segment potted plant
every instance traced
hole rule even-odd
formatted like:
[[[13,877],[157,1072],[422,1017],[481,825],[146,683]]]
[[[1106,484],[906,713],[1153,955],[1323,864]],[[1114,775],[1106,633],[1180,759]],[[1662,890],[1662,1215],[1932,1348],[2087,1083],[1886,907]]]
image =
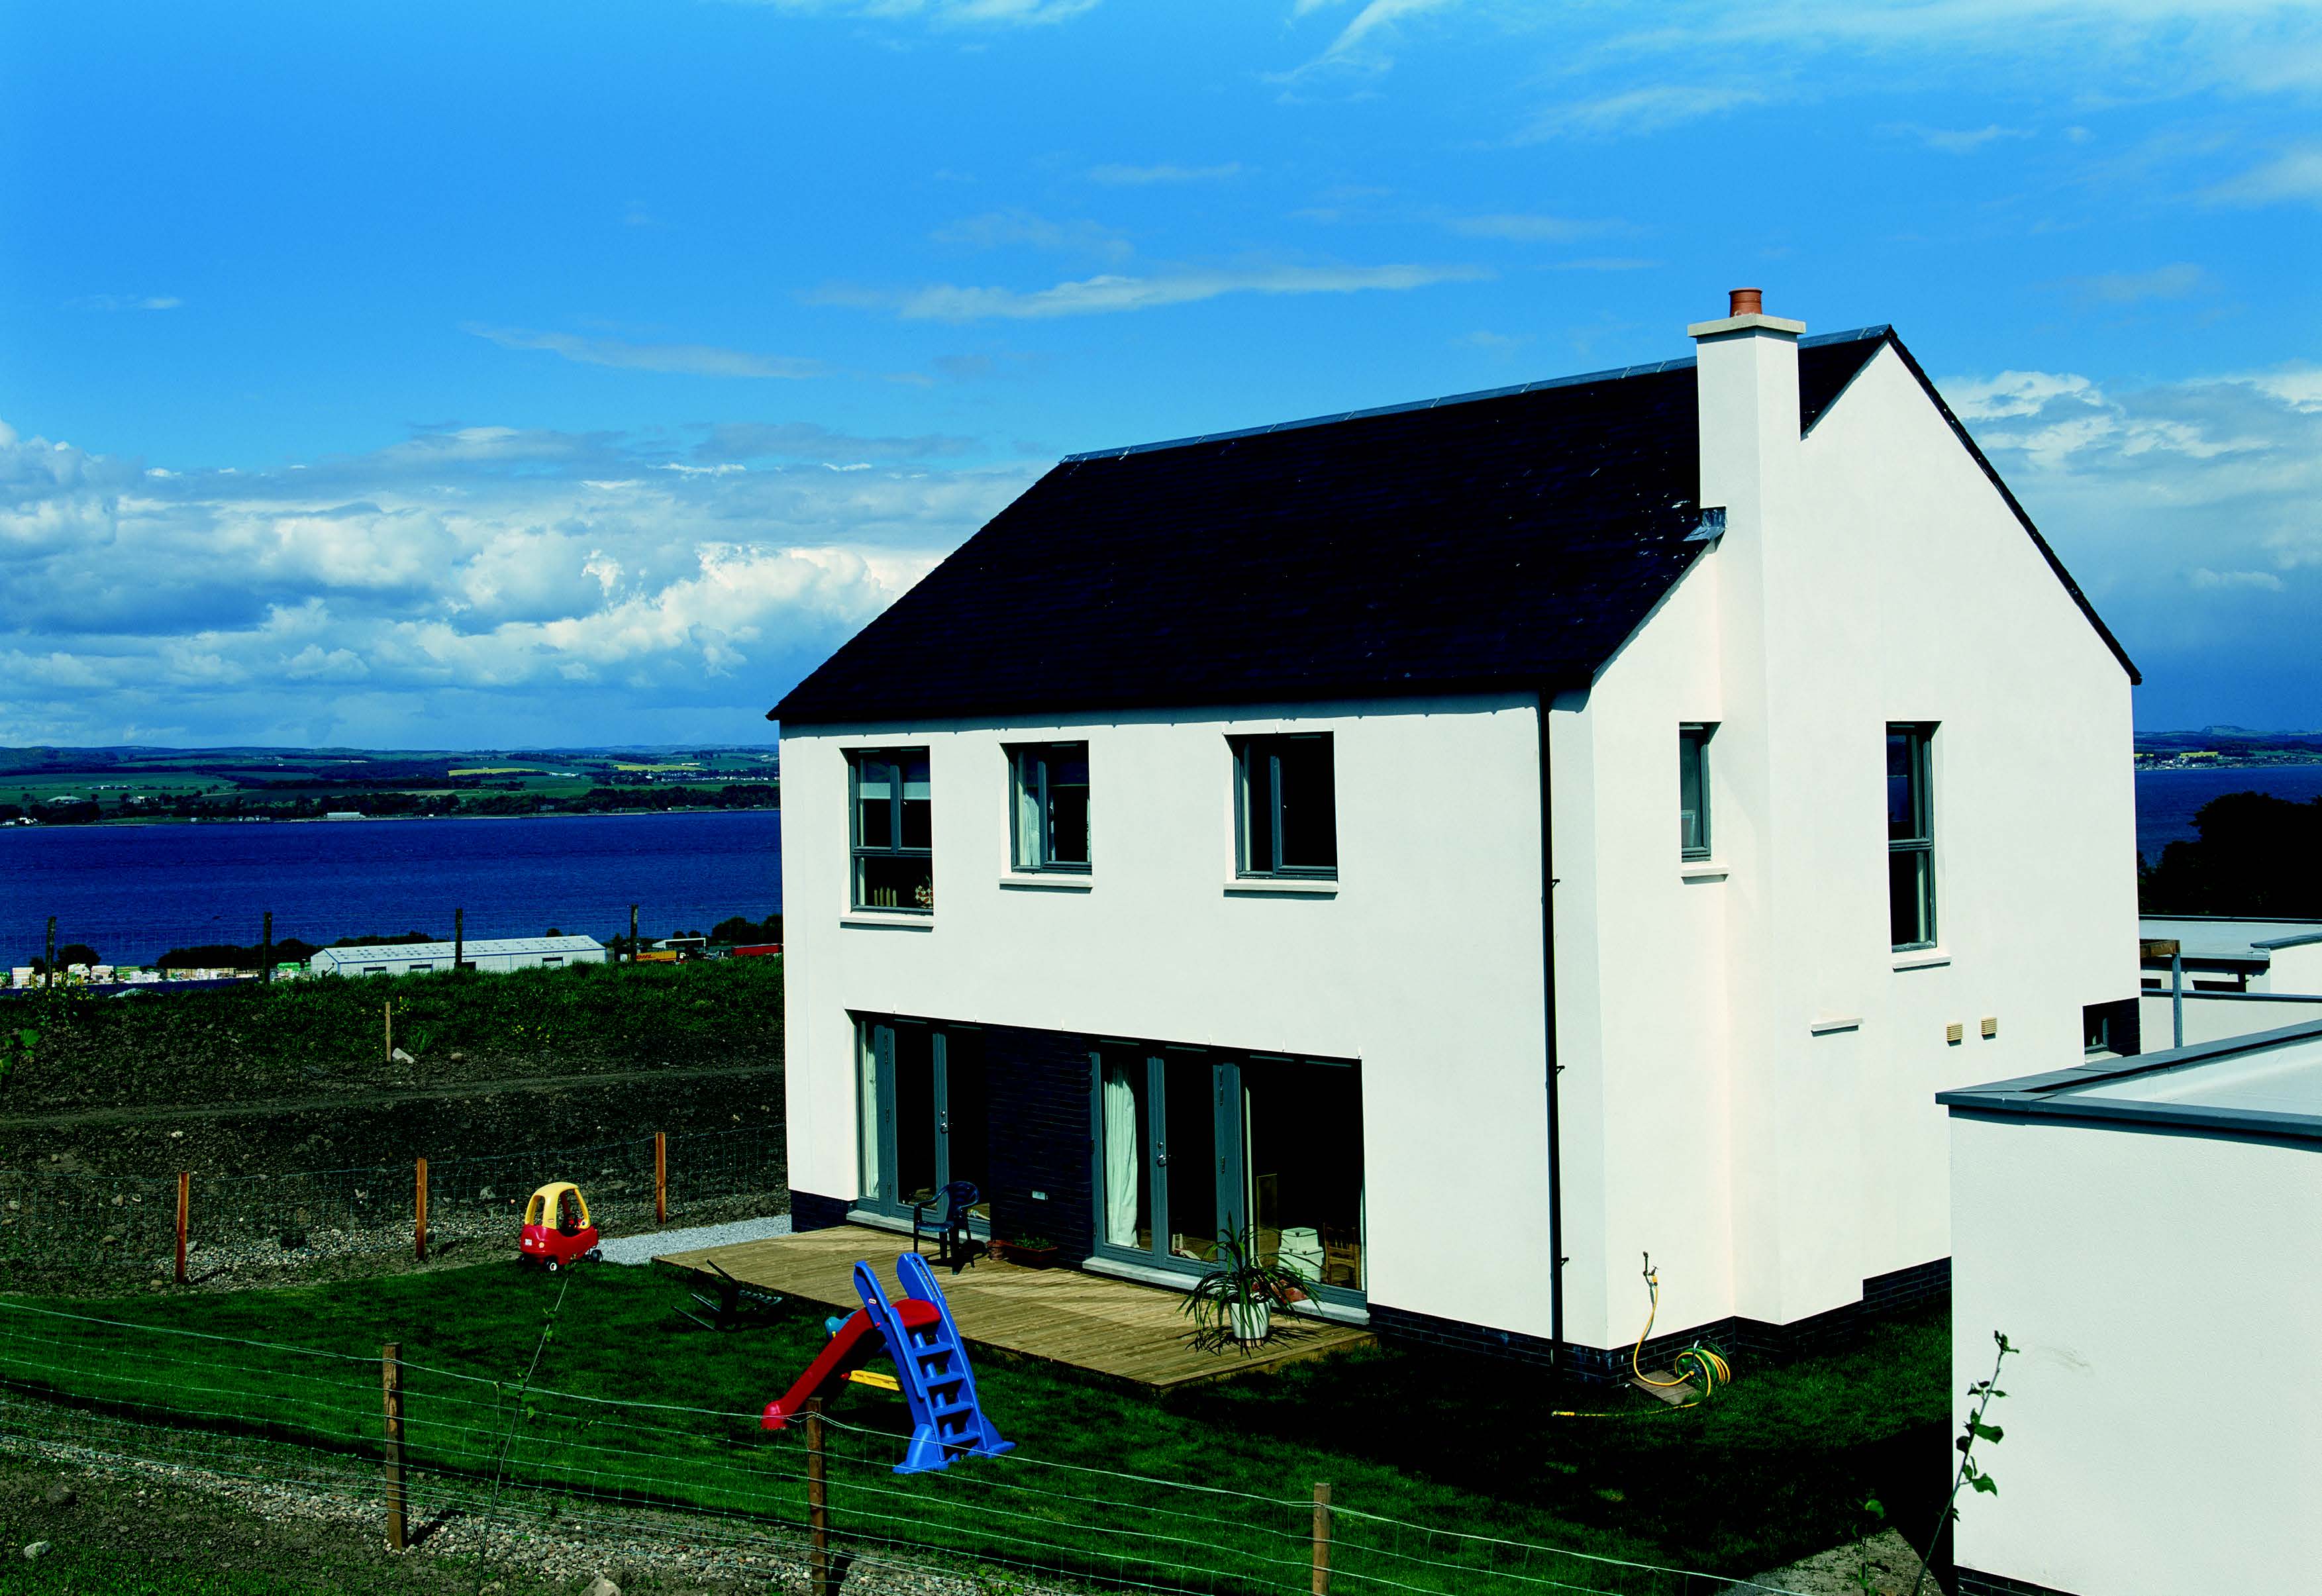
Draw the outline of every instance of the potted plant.
[[[1054,1267],[1059,1260],[1062,1249],[1052,1239],[1038,1236],[1024,1236],[1001,1244],[1001,1252],[1005,1261],[1032,1269],[1044,1269]]]
[[[1246,1348],[1271,1338],[1273,1309],[1304,1299],[1312,1281],[1306,1273],[1287,1263],[1261,1257],[1254,1230],[1246,1227],[1239,1232],[1221,1232],[1211,1267],[1188,1296],[1181,1309],[1195,1322],[1194,1345],[1204,1350],[1220,1350],[1231,1344]]]

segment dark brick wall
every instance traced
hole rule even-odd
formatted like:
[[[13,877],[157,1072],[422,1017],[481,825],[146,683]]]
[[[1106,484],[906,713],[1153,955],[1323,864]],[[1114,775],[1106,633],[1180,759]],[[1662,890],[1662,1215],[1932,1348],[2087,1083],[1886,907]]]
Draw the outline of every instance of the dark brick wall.
[[[1064,1261],[1078,1263],[1092,1253],[1094,1242],[1090,1044],[1083,1035],[995,1026],[984,1030],[990,1112],[990,1161],[993,1230],[1002,1240],[1025,1236],[1044,1236],[1058,1243]]]
[[[1958,1596],[2072,1596],[2054,1588],[1989,1573],[1961,1566],[1956,1569]]]
[[[1394,1308],[1373,1300],[1368,1306],[1371,1329],[1383,1339],[1459,1352],[1488,1355],[1547,1367],[1555,1365],[1554,1344],[1547,1339]]]
[[[791,1192],[791,1211],[794,1231],[804,1231],[837,1227],[845,1223],[850,1205],[846,1200],[794,1190]]]

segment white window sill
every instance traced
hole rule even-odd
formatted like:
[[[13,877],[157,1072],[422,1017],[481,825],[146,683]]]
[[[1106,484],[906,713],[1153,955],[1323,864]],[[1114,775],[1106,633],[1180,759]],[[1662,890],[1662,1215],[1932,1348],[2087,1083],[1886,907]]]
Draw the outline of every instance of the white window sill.
[[[1680,879],[1687,881],[1724,880],[1730,872],[1729,867],[1715,860],[1682,861],[1680,867]]]
[[[1339,883],[1334,879],[1309,879],[1244,877],[1230,879],[1224,883],[1223,891],[1228,895],[1241,895],[1336,898]]]
[[[935,929],[932,914],[890,913],[866,910],[856,910],[842,917],[840,922],[841,927],[907,930],[926,932]]]
[[[1088,873],[1054,872],[1008,872],[999,877],[999,885],[1004,889],[1082,892],[1092,891],[1092,876]]]
[[[1897,972],[1948,966],[1953,962],[1948,952],[1939,949],[1917,949],[1894,954],[1892,968]]]
[[[1824,1017],[1810,1023],[1810,1034],[1818,1036],[1857,1031],[1860,1029],[1862,1023],[1861,1017]]]

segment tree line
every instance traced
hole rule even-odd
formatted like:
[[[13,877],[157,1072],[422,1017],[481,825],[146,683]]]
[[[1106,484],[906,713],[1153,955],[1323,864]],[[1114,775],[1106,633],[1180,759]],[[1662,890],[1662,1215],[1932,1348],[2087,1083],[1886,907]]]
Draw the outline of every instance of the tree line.
[[[2198,838],[2169,843],[2157,862],[2140,862],[2140,907],[2145,914],[2191,914],[2262,917],[2322,917],[2322,797],[2301,802],[2254,791],[2225,794],[2204,804],[2193,820]]]

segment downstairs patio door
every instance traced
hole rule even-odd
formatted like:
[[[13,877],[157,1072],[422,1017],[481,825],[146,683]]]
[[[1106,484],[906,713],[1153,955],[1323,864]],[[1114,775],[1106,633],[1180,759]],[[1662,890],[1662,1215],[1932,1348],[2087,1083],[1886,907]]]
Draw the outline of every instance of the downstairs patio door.
[[[876,1019],[860,1023],[862,1207],[891,1218],[910,1220],[915,1203],[931,1200],[943,1187],[959,1180],[974,1183],[981,1197],[971,1222],[979,1234],[989,1234],[989,1108],[982,1034],[974,1028],[917,1021]],[[941,1216],[939,1207],[929,1210],[930,1221]]]
[[[1096,1234],[1101,1255],[1192,1276],[1210,1269],[1221,1235],[1247,1236],[1259,1258],[1289,1263],[1313,1282],[1312,1296],[1358,1304],[1366,1293],[1364,1164],[1359,1065],[1352,1062],[1107,1044],[1093,1057]]]

